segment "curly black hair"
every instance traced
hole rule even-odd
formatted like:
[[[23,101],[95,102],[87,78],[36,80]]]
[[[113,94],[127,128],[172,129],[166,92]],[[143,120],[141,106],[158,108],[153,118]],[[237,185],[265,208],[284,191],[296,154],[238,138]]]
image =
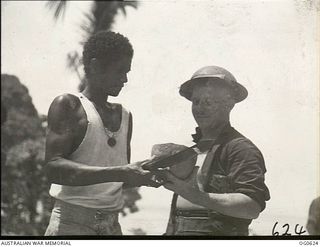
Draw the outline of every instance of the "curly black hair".
[[[94,58],[101,62],[105,65],[107,65],[122,58],[125,56],[133,57],[133,48],[131,44],[128,39],[119,33],[117,33],[110,31],[100,31],[91,36],[88,40],[84,45],[82,61],[83,59],[84,70],[87,76],[89,73],[89,67],[91,59]]]

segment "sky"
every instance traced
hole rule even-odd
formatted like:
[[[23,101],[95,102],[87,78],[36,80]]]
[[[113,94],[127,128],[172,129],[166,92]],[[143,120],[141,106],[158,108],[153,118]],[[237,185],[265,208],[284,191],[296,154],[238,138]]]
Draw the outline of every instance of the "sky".
[[[138,9],[128,8],[126,17],[121,14],[117,16],[113,30],[121,33],[128,37],[134,48],[134,57],[128,82],[118,98],[109,98],[113,102],[120,102],[133,113],[134,123],[132,142],[132,162],[150,157],[152,144],[172,142],[188,146],[192,144],[191,136],[196,126],[191,113],[191,104],[178,94],[179,86],[185,81],[198,69],[207,65],[217,65],[228,69],[250,92],[246,100],[236,105],[231,114],[231,122],[234,127],[254,142],[263,153],[267,166],[266,181],[271,193],[271,199],[267,204],[267,208],[252,225],[257,232],[270,235],[274,222],[305,225],[310,202],[320,193],[319,182],[319,25],[319,1],[311,1],[310,5],[306,1],[284,0],[264,1],[260,0],[178,1],[168,0],[166,1],[141,1]],[[68,92],[77,93],[78,80],[77,75],[66,68],[66,53],[76,50],[81,52],[80,42],[83,37],[79,27],[83,19],[83,13],[89,10],[92,2],[80,1],[73,1],[69,3],[64,20],[54,22],[52,16],[42,1],[2,1],[1,18],[2,35],[1,50],[2,54],[1,65],[2,73],[14,74],[27,86],[39,113],[46,115],[50,104],[57,95]],[[141,188],[143,199],[139,201],[140,212],[123,218],[122,221],[133,228],[146,217],[150,217],[149,224],[155,226],[145,230],[149,234],[159,234],[164,231],[172,194],[164,189]],[[128,226],[124,231],[130,233]]]

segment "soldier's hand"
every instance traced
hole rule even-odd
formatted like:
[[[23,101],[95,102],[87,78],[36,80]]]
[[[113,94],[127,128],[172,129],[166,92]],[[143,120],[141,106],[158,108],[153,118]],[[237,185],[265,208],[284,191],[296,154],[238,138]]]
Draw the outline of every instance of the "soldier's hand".
[[[154,173],[149,171],[142,168],[145,163],[150,162],[150,159],[142,161],[133,163],[126,165],[125,170],[126,171],[125,182],[126,186],[134,187],[145,186],[156,187],[156,188],[161,186],[162,185],[161,181],[157,180]]]

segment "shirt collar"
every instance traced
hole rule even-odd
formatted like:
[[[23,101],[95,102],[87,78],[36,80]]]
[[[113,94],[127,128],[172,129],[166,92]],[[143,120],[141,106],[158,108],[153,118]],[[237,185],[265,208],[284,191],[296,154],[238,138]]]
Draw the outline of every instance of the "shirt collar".
[[[196,127],[195,129],[196,133],[191,135],[193,139],[193,141],[194,143],[198,143],[202,137],[202,135],[201,131],[199,127]],[[221,136],[223,136],[228,133],[233,129],[231,125],[230,126],[230,122],[228,122],[224,128],[222,130],[218,136],[217,139],[220,139]]]

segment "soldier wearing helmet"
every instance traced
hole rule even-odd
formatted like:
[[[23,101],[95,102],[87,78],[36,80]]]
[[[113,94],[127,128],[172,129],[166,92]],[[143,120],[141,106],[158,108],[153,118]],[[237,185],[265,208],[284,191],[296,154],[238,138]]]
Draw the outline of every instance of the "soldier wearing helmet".
[[[192,173],[187,179],[183,180],[178,178],[169,172],[166,173],[167,181],[164,185],[165,188],[174,192],[170,216],[166,235],[182,235],[243,236],[248,235],[248,229],[251,222],[259,216],[260,212],[265,209],[266,201],[270,199],[269,191],[264,180],[266,170],[262,153],[250,140],[241,134],[230,125],[230,113],[236,103],[243,101],[248,95],[246,88],[240,84],[230,72],[218,66],[207,66],[196,71],[190,79],[181,85],[180,90],[181,95],[192,102],[192,113],[198,125],[196,132],[193,136],[195,144],[208,139],[213,144],[203,150],[197,150],[197,160]]]

